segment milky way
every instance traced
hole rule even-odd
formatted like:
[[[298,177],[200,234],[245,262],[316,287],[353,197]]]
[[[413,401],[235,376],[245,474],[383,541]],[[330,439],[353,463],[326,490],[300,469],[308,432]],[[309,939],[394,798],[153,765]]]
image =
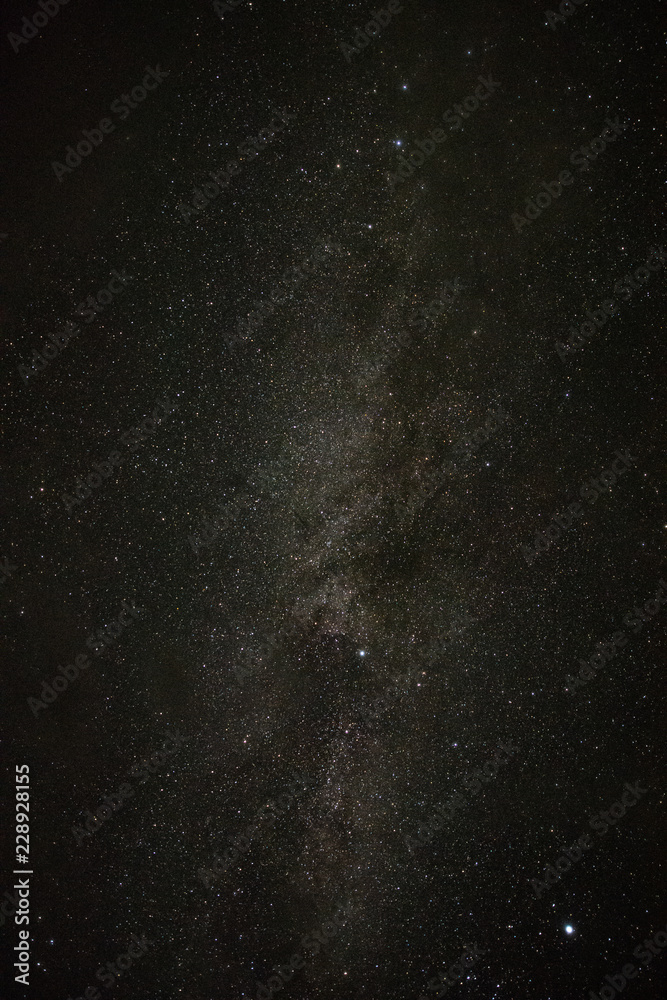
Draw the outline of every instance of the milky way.
[[[118,997],[413,999],[442,994],[501,1000],[598,994],[662,927],[663,779],[656,760],[665,717],[660,678],[665,535],[661,332],[665,291],[658,17],[610,0],[551,17],[538,9],[396,4],[378,13],[362,5],[233,3],[143,8],[64,5],[32,34],[31,9],[7,14],[11,61],[4,72],[7,158],[0,243],[3,398],[2,648],[13,729],[11,758],[30,772],[30,988],[42,998],[106,997],[101,969]],[[565,854],[628,783],[648,791],[570,866]],[[662,997],[667,973],[658,942],[640,969],[634,996]],[[631,473],[578,495],[618,454],[632,454]],[[138,940],[146,945],[125,970],[112,964]],[[14,947],[19,929],[5,911],[2,932]],[[118,613],[131,602],[141,609],[127,628]],[[562,515],[578,496],[582,508],[568,525]]]

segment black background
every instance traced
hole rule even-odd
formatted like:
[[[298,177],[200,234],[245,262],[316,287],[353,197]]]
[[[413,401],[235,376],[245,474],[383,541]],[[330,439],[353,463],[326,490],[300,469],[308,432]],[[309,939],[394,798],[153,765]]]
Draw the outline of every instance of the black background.
[[[587,997],[630,961],[636,945],[665,926],[663,609],[573,698],[564,679],[665,579],[663,269],[565,362],[554,349],[664,237],[664,5],[590,1],[552,31],[539,5],[410,3],[348,64],[341,49],[373,14],[364,4],[244,2],[220,19],[211,4],[71,1],[16,54],[6,37],[38,8],[12,1],[2,10],[3,170],[0,257],[2,444],[0,555],[18,567],[0,589],[7,760],[4,891],[12,886],[13,765],[29,763],[31,776],[31,977],[17,997],[75,998],[143,931],[156,943],[104,996],[198,1000],[250,996],[343,901],[350,903],[346,928],[283,991],[295,1000],[417,997],[474,941],[488,952],[450,993],[486,999]],[[271,830],[262,833],[235,869],[206,891],[196,873],[288,785],[293,767],[314,779]],[[637,456],[632,468],[530,567],[519,552],[613,460],[616,448]],[[530,885],[620,794],[626,781],[648,788],[646,796],[538,901]],[[404,842],[504,740],[518,746],[516,756],[433,840],[410,855]],[[53,703],[35,718],[27,703],[133,598],[146,612]],[[17,369],[72,317],[78,303],[107,284],[114,268],[133,275],[124,291],[27,385]],[[166,394],[180,408],[81,505],[68,512],[62,500]],[[184,223],[177,207],[284,108],[297,116],[195,219]],[[388,172],[490,73],[502,86],[391,195]],[[604,129],[607,115],[631,124],[534,222],[517,233],[510,218]],[[280,283],[285,271],[324,244],[341,248],[232,354],[223,337]],[[72,829],[177,729],[188,739],[116,814],[79,846]],[[410,490],[499,405],[511,416],[405,521],[396,514]],[[435,645],[439,651],[416,684],[369,729],[358,709]],[[458,276],[463,291],[431,334],[398,344],[412,314]],[[108,115],[117,128],[59,183],[51,165]],[[108,108],[158,63],[169,76],[122,122]],[[623,995],[648,1000],[664,996],[667,960],[660,956]],[[233,670],[280,630],[289,633],[241,686]],[[188,540],[232,503],[231,519],[211,544],[195,553]],[[8,919],[0,933],[13,948],[19,931]]]

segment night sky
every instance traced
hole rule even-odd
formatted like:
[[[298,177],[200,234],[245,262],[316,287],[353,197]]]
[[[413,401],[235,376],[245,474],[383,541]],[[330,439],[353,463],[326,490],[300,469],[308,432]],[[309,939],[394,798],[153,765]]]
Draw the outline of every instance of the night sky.
[[[49,1000],[285,1000],[578,999],[656,1000],[667,993],[664,626],[667,618],[664,485],[665,123],[665,6],[567,2],[548,15],[539,4],[351,3],[68,1],[9,0],[2,12],[3,178],[0,209],[1,459],[0,604],[5,715],[1,933],[7,954],[18,945],[14,870],[29,874],[29,985],[5,962],[4,995]],[[29,864],[14,851],[17,769],[29,774]]]

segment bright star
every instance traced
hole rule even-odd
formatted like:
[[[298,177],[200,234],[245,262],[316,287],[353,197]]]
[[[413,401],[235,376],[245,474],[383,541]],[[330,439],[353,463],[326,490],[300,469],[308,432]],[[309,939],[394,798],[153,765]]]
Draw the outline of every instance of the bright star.
[[[574,928],[572,925],[568,924],[569,925],[565,925],[565,932],[569,935],[573,934],[574,932]]]
[[[395,145],[399,147],[402,146],[402,141],[400,140],[396,140],[395,143]]]
[[[359,654],[362,658],[363,657],[366,655],[366,651],[365,650],[361,650],[360,652],[359,650]]]

